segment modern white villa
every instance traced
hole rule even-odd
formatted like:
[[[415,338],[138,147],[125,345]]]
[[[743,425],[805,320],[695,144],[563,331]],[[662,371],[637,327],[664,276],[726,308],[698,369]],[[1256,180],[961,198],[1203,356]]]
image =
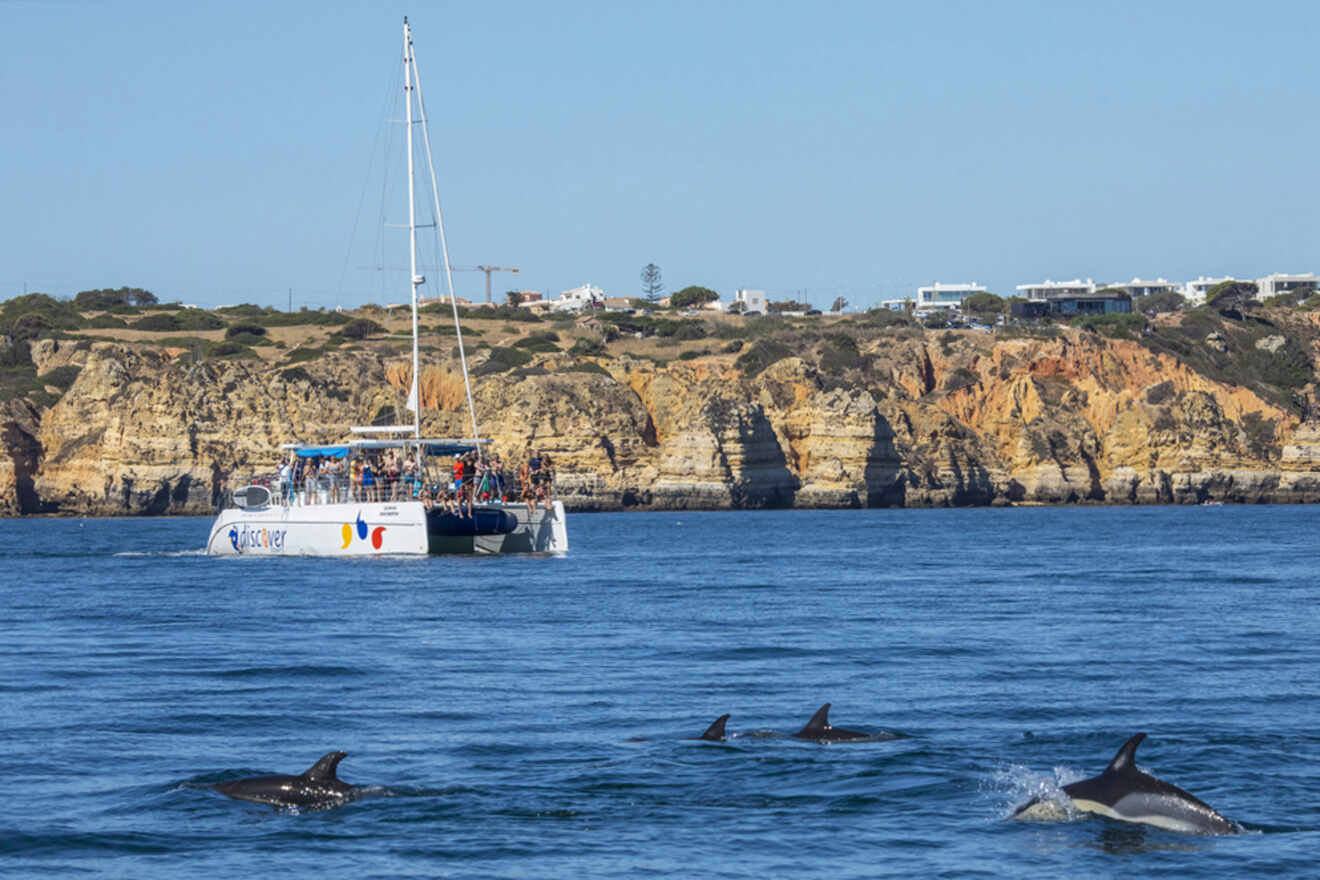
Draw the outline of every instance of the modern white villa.
[[[1278,294],[1289,292],[1303,288],[1314,290],[1320,289],[1320,277],[1313,273],[1295,274],[1275,273],[1257,280],[1258,291],[1257,298],[1262,300]]]
[[[1093,280],[1089,278],[1084,281],[1078,279],[1056,282],[1048,279],[1039,283],[1025,284],[1016,286],[1019,295],[1031,300],[1045,300],[1065,296],[1089,295],[1096,291],[1097,286]]]
[[[1105,285],[1106,288],[1123,290],[1133,297],[1153,295],[1163,293],[1181,293],[1183,285],[1160,278],[1153,280],[1143,280],[1135,276],[1131,281]]]
[[[987,292],[985,287],[974,282],[968,283],[942,283],[936,282],[931,285],[918,288],[915,309],[919,312],[929,312],[937,309],[950,310],[960,309],[962,302],[972,295]]]

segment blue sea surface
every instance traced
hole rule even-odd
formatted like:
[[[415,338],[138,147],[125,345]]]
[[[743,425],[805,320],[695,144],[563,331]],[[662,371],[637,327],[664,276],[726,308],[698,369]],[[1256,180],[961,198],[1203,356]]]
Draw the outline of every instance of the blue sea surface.
[[[1315,562],[1316,507],[1222,507],[571,514],[571,552],[561,557],[386,559],[213,559],[201,555],[206,519],[0,520],[0,873],[12,876],[546,877],[1023,876],[1147,877],[1314,876],[1320,845],[1320,601]],[[1092,818],[1055,822],[1009,820],[1014,806],[1063,782],[1099,773],[1127,737],[1148,731],[1137,759],[1144,769],[1199,796],[1248,832],[1207,838]],[[363,797],[338,809],[294,812],[223,798],[208,785],[240,776],[300,772],[331,749],[347,751],[340,777],[367,786]],[[833,724],[900,737],[824,746],[788,738],[826,701]],[[692,740],[725,711],[731,738],[723,744]]]

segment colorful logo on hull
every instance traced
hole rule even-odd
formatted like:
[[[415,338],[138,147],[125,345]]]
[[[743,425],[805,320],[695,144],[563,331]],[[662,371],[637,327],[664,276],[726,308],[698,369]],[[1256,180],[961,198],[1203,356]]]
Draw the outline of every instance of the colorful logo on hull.
[[[341,549],[348,549],[355,539],[367,541],[368,535],[368,527],[361,517],[359,512],[354,524],[344,523],[341,532],[343,543]],[[373,548],[377,550],[381,549],[383,537],[386,527],[379,526],[370,532],[370,541]]]
[[[228,537],[235,551],[240,553],[248,549],[264,549],[276,552],[283,552],[285,548],[285,538],[287,534],[287,530],[260,528],[253,528],[246,525],[239,526],[235,525],[229,530]]]

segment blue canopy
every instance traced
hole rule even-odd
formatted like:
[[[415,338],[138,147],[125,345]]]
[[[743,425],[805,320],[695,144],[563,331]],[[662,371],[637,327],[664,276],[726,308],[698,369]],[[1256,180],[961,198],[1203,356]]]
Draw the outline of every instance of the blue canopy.
[[[464,454],[473,451],[477,448],[473,445],[443,444],[429,444],[426,448],[426,454],[436,456],[455,456]]]
[[[343,458],[347,456],[350,447],[344,445],[339,446],[326,446],[304,447],[296,449],[296,454],[300,457],[309,458],[317,456],[335,458]]]

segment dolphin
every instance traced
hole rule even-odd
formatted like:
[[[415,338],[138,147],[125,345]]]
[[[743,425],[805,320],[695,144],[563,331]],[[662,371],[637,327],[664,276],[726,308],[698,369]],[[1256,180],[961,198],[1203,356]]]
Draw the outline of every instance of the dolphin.
[[[843,742],[870,740],[874,738],[871,734],[831,726],[828,721],[828,713],[832,703],[825,703],[802,729],[791,736],[794,738],[814,741],[820,743]]]
[[[705,741],[723,742],[726,740],[725,727],[727,721],[731,716],[726,713],[715,720],[706,730],[703,734],[695,739]]]
[[[1224,834],[1235,833],[1242,830],[1205,803],[1182,789],[1142,772],[1135,764],[1135,751],[1148,734],[1138,733],[1125,742],[1105,770],[1098,776],[1065,785],[1062,789],[1075,809],[1125,822],[1146,824],[1168,830],[1204,834]],[[1051,812],[1048,800],[1034,798],[1015,811],[1014,818],[1049,818]]]
[[[339,806],[354,798],[359,788],[339,779],[336,774],[337,765],[347,756],[344,751],[334,751],[325,755],[301,775],[278,775],[251,777],[214,784],[213,789],[232,798],[270,804],[277,807],[301,807],[319,809]]]

